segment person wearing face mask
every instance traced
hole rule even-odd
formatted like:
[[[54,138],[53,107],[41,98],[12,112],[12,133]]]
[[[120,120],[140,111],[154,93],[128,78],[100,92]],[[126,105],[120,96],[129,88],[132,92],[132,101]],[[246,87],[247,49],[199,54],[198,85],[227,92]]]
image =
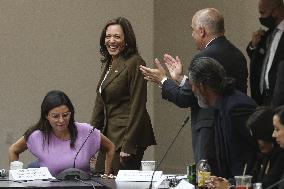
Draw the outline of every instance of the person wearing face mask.
[[[277,75],[279,65],[282,60],[284,60],[284,37],[283,33],[284,29],[284,9],[283,0],[258,0],[258,5],[260,16],[259,20],[262,25],[268,28],[267,30],[260,29],[252,34],[252,39],[249,43],[247,47],[247,52],[251,62],[250,65],[250,77],[251,95],[254,100],[260,105],[271,105],[274,107],[276,107],[283,104],[283,100],[279,100],[281,98],[279,90],[282,91],[284,87],[283,82],[278,83],[279,78]]]
[[[144,79],[142,74],[139,69],[139,65],[145,65],[144,61],[138,53],[135,35],[130,23],[126,18],[118,17],[107,22],[102,31],[100,39],[100,52],[102,56],[102,74],[97,87],[97,94],[91,122],[91,124],[100,130],[115,144],[116,150],[114,158],[112,163],[113,173],[117,174],[120,169],[133,170],[139,170],[144,153],[147,147],[156,144],[155,138],[150,118],[146,108],[147,98],[147,83]],[[104,165],[101,163],[105,160],[104,151],[99,151],[96,167],[96,172],[104,172]]]

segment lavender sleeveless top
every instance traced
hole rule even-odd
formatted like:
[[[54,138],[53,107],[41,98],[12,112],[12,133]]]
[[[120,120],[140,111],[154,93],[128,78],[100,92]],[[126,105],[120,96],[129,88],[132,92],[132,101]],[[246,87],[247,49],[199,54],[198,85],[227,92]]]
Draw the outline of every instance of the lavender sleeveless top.
[[[33,155],[39,159],[39,165],[42,167],[47,167],[52,175],[55,176],[60,172],[66,169],[73,167],[74,159],[77,152],[82,145],[85,140],[90,132],[93,128],[92,126],[86,123],[81,123],[75,122],[78,131],[78,135],[75,143],[75,147],[73,150],[70,146],[70,140],[62,140],[58,138],[53,134],[50,135],[49,146],[46,141],[44,146],[43,144],[43,138],[44,136],[42,132],[38,130],[34,131],[29,137],[27,143],[28,149]],[[89,161],[92,156],[96,154],[96,153],[100,147],[101,140],[100,131],[95,129],[90,135],[88,139],[79,153],[76,159],[75,164],[75,168],[88,172],[90,171]]]

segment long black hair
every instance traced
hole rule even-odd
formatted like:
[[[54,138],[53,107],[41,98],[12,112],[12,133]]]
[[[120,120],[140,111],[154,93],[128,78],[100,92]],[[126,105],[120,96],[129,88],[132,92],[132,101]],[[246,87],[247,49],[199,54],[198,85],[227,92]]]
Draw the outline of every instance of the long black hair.
[[[272,134],[274,130],[273,123],[273,119],[274,111],[271,107],[261,106],[259,107],[257,107],[257,108],[253,114],[251,114],[246,123],[247,123],[247,127],[252,131],[252,135],[257,139],[264,140],[262,141],[273,142],[274,144],[274,138],[273,140]]]
[[[280,106],[275,109],[274,115],[277,115],[279,118],[281,124],[284,125],[284,105]]]
[[[58,90],[55,90],[48,92],[46,96],[45,96],[41,105],[41,115],[39,121],[33,126],[28,129],[24,134],[25,139],[27,140],[30,135],[36,130],[39,130],[44,133],[43,145],[47,141],[48,145],[49,143],[49,137],[52,130],[52,128],[47,118],[49,111],[57,107],[64,105],[66,105],[71,113],[71,114],[68,127],[70,134],[71,141],[70,142],[70,147],[74,149],[74,144],[76,140],[78,132],[77,129],[75,125],[74,116],[74,107],[68,96],[63,92]]]
[[[138,49],[137,49],[135,33],[134,32],[131,24],[128,19],[127,19],[123,17],[118,17],[118,18],[110,20],[107,22],[102,31],[100,39],[100,52],[103,57],[101,61],[103,62],[101,63],[110,62],[111,60],[111,55],[108,53],[107,48],[105,44],[106,31],[109,26],[112,25],[120,25],[122,29],[124,34],[125,46],[121,54],[123,58],[127,59],[134,54],[138,54]]]

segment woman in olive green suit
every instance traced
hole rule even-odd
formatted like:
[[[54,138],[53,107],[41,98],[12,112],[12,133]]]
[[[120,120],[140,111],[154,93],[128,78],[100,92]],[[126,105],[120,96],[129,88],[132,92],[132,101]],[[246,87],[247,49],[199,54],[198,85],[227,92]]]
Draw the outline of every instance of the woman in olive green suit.
[[[100,42],[100,51],[103,57],[102,62],[102,74],[97,87],[97,95],[92,117],[91,124],[102,131],[116,146],[116,153],[113,162],[113,173],[117,174],[118,170],[123,169],[129,170],[132,169],[140,169],[142,158],[147,147],[156,143],[151,122],[149,115],[146,109],[147,95],[147,84],[142,74],[139,69],[139,65],[145,65],[145,63],[138,53],[135,35],[129,21],[125,18],[119,17],[108,22],[101,33]],[[104,172],[104,153],[100,151],[96,165],[96,172]]]

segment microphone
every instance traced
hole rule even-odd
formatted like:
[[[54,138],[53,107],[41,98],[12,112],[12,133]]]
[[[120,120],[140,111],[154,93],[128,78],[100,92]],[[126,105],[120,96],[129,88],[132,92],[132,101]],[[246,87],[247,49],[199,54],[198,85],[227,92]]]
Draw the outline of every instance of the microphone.
[[[91,129],[89,133],[81,146],[77,152],[74,158],[73,167],[74,169],[75,167],[75,163],[78,155],[81,150],[90,136],[95,129],[95,127],[92,129]]]
[[[172,146],[179,135],[184,126],[186,125],[190,118],[190,116],[187,116],[184,121],[183,121],[179,130],[174,138],[167,149],[165,153],[162,157],[162,158],[157,166],[154,171],[152,175],[150,184],[149,189],[152,189],[152,184],[154,175],[157,170],[165,158],[168,152]]]
[[[271,189],[278,185],[284,181],[284,178],[281,179],[275,183],[267,187],[266,189]]]
[[[73,167],[62,171],[56,176],[57,179],[62,180],[74,180],[79,179],[86,180],[90,178],[90,175],[87,173],[79,169],[75,168],[76,160],[78,155],[81,150],[92,133],[95,129],[95,126],[93,129],[92,128],[84,141],[77,152],[74,158],[73,165]]]

